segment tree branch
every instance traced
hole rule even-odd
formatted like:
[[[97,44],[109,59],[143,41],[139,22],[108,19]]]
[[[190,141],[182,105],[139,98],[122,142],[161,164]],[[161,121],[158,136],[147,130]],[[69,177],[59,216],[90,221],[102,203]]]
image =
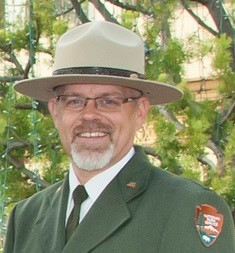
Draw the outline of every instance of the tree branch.
[[[59,17],[65,15],[74,10],[74,7],[71,7],[66,10],[62,11],[62,12],[55,15],[55,17]]]
[[[21,64],[19,62],[13,51],[12,46],[12,44],[11,43],[6,46],[0,46],[0,50],[6,53],[9,57],[4,56],[6,57],[3,58],[9,62],[13,63],[20,74],[23,75],[24,73],[24,71]]]
[[[226,120],[227,122],[227,120],[231,115],[235,114],[235,100],[234,100],[231,106],[225,114],[219,123],[219,125],[221,125],[225,123]]]
[[[118,0],[107,0],[105,1],[109,2],[114,5],[123,9],[132,11],[139,12],[145,15],[152,16],[154,16],[154,13],[144,8],[140,5],[137,7],[136,5],[132,5],[125,3],[123,3]]]
[[[6,150],[5,149],[6,158],[14,167],[16,169],[20,170],[26,177],[30,179],[34,182],[38,184],[40,187],[45,188],[51,185],[49,183],[41,178],[33,172],[27,169],[21,159],[15,158],[13,158],[10,154],[11,151],[17,149],[21,148],[21,149],[32,145],[30,142],[26,141],[17,141],[19,142],[14,142],[8,143]]]
[[[23,110],[32,110],[33,108],[32,104],[30,103],[26,103],[28,104],[17,104],[13,107],[16,109]]]
[[[185,0],[181,0],[181,2],[183,6],[188,12],[195,20],[197,23],[207,30],[207,31],[215,36],[219,36],[219,33],[210,27],[206,25],[206,23],[198,16],[194,13],[187,3],[187,1]]]
[[[225,171],[224,162],[224,155],[222,149],[221,149],[211,140],[209,140],[207,144],[207,147],[211,149],[217,157],[219,174],[222,175],[223,175]],[[163,106],[157,106],[157,109],[162,116],[167,120],[173,123],[178,131],[182,131],[185,127],[184,125],[179,122],[172,112],[168,110]],[[208,162],[208,160],[202,157],[197,157],[197,158],[199,161],[212,167],[212,163],[210,162]],[[235,105],[233,104],[234,107],[232,107],[234,111],[234,109]]]
[[[211,149],[213,151],[217,158],[218,164],[217,168],[218,166],[219,174],[222,175],[223,175],[225,171],[224,162],[224,155],[223,150],[216,145],[212,140],[209,140],[207,144],[207,147]]]
[[[220,34],[225,33],[229,36],[230,36],[230,38],[233,33],[233,27],[223,6],[223,4],[221,0],[216,0],[218,1],[212,0],[189,0],[193,2],[199,3],[206,7],[211,15]]]
[[[221,0],[191,0],[192,2],[196,2],[201,4],[207,8],[219,32],[219,35],[224,33],[225,34],[232,39],[232,44],[230,48],[231,53],[233,62],[232,60],[231,66],[234,71],[235,68],[235,49],[234,51],[235,45],[234,35],[235,33],[234,28],[231,22],[231,19],[228,18],[228,15],[225,10],[223,6],[223,4]]]
[[[8,154],[7,158],[10,163],[17,169],[21,171],[25,176],[31,180],[33,181],[31,182],[37,183],[40,187],[45,188],[51,185],[50,183],[41,178],[33,172],[29,170],[25,167],[23,162],[18,159],[13,158],[13,157]]]
[[[89,0],[95,7],[100,13],[104,18],[106,20],[113,23],[119,24],[115,18],[113,18],[113,17],[110,13],[105,7],[103,3],[102,3],[98,0]]]
[[[44,115],[48,115],[49,114],[48,105],[47,107],[47,102],[43,101],[41,101],[37,100],[37,104],[36,108],[31,105],[33,104],[29,103],[21,104],[17,104],[13,107],[16,109],[25,110],[30,110],[35,109]]]
[[[78,17],[81,21],[82,23],[86,23],[90,21],[87,17],[83,11],[82,6],[81,8],[81,3],[79,1],[75,0],[70,0],[71,4],[72,2],[73,8],[74,8],[76,13]]]
[[[0,83],[1,83],[13,82],[21,80],[24,78],[21,76],[0,76]]]
[[[216,166],[215,165],[209,158],[204,156],[205,157],[199,156],[201,157],[197,157],[197,160],[201,163],[205,165],[210,166],[211,169],[215,169]]]
[[[162,116],[169,121],[173,123],[174,123],[175,126],[178,131],[182,131],[185,128],[183,124],[180,123],[178,119],[174,116],[174,114],[163,106],[156,106],[157,109]]]
[[[19,148],[23,148],[31,145],[32,144],[26,141],[19,141],[17,142],[12,142],[8,143],[7,147],[5,151],[6,154],[8,154],[11,150]]]

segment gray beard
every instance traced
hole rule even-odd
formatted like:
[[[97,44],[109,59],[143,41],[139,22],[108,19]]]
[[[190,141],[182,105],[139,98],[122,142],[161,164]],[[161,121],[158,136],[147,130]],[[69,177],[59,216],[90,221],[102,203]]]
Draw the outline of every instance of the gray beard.
[[[108,149],[104,150],[106,151],[99,152],[99,150],[92,150],[84,149],[80,151],[78,151],[75,144],[71,144],[71,156],[73,161],[79,169],[81,169],[87,171],[94,171],[99,170],[105,167],[111,160],[113,156],[114,152],[114,145],[112,144],[109,145]]]

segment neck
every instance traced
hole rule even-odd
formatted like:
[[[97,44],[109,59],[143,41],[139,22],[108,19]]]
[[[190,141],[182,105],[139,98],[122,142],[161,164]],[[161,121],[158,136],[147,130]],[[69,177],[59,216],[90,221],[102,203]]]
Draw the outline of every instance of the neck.
[[[84,185],[91,179],[95,176],[107,169],[108,168],[104,168],[92,171],[88,171],[83,169],[78,168],[74,162],[72,162],[74,172],[75,172],[77,178],[82,185]]]

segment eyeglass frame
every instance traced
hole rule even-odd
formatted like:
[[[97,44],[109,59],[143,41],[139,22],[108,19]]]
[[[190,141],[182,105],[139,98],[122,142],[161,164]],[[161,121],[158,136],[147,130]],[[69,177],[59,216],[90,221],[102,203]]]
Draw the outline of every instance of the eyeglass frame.
[[[93,98],[89,97],[85,97],[77,95],[67,94],[56,95],[55,97],[56,101],[62,101],[61,98],[64,97],[72,97],[76,98],[76,97],[80,99],[84,99],[83,107],[79,108],[68,108],[65,104],[64,108],[71,111],[82,111],[87,105],[89,101],[89,100],[93,100],[95,103],[95,108],[100,111],[105,112],[116,112],[120,110],[122,104],[132,102],[141,98],[142,96],[143,98],[143,94],[141,91],[141,94],[139,96],[135,97],[126,97],[126,98],[115,96],[109,95],[111,96],[103,96]],[[99,99],[106,99],[104,98],[110,99],[114,98],[115,99],[121,99],[121,103],[116,106],[117,110],[107,109],[102,109],[97,101],[99,101]]]

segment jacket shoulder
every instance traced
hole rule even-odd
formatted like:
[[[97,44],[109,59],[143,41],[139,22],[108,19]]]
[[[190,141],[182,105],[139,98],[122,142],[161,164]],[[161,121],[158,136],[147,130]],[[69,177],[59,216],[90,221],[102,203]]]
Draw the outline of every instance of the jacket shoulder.
[[[28,206],[32,211],[34,210],[38,210],[38,209],[49,201],[50,201],[51,197],[57,193],[55,192],[58,192],[64,183],[64,180],[62,180],[36,193],[28,198],[25,199],[20,201],[16,204],[17,209],[28,209]]]

